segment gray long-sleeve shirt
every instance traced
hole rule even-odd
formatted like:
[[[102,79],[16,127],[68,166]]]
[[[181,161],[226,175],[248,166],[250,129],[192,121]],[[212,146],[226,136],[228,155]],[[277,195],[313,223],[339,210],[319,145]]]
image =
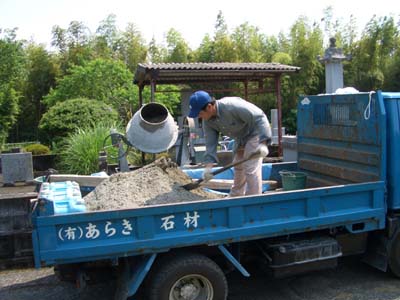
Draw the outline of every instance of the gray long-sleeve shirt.
[[[235,145],[234,152],[236,152],[237,148],[245,145],[248,140],[254,136],[258,136],[260,142],[270,140],[272,135],[270,124],[267,117],[262,110],[255,105],[238,97],[226,97],[216,101],[217,116],[203,122],[204,133],[206,140],[206,152],[204,158],[204,163],[213,163],[218,161],[216,156],[219,133],[230,137],[235,140]]]

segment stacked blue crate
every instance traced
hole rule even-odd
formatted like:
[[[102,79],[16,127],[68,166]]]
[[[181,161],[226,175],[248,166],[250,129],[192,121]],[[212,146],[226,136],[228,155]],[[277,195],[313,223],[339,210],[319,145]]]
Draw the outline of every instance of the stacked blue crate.
[[[54,214],[63,214],[77,212],[86,212],[86,207],[80,189],[79,184],[73,181],[67,181],[63,182],[45,182],[41,184],[41,188],[39,194],[39,199],[47,200],[45,205],[49,206],[52,205],[52,209],[54,210]]]

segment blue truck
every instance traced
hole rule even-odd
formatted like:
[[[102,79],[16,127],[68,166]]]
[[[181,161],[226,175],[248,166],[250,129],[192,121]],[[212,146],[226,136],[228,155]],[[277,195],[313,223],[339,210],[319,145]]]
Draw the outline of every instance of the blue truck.
[[[376,92],[338,95],[334,94],[299,97],[298,106],[297,135],[298,161],[263,165],[263,179],[276,180],[281,183],[280,171],[299,171],[308,175],[306,188],[294,190],[279,189],[259,195],[190,202],[111,211],[56,213],[51,200],[39,197],[32,212],[34,257],[35,267],[54,266],[60,277],[82,284],[101,268],[116,276],[117,284],[115,299],[125,299],[135,295],[142,285],[149,300],[203,299],[212,300],[228,299],[227,272],[239,272],[245,276],[251,276],[250,263],[278,278],[308,271],[335,267],[340,257],[351,255],[361,256],[364,261],[383,271],[391,271],[396,277],[400,275],[400,93]]]

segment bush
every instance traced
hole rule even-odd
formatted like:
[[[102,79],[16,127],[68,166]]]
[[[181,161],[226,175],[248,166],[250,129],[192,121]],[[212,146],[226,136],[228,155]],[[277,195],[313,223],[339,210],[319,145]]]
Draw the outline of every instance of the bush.
[[[63,140],[63,146],[59,153],[60,159],[59,163],[57,167],[64,172],[74,174],[87,175],[98,171],[98,162],[99,152],[103,150],[104,141],[108,142],[106,146],[111,146],[111,138],[105,139],[110,133],[111,128],[116,128],[118,132],[122,132],[122,129],[114,123],[103,121],[90,124],[82,128],[78,128],[71,134]],[[118,148],[109,147],[108,150],[114,150],[113,157],[117,156]],[[112,163],[117,161],[112,161],[108,156],[108,162]]]
[[[25,147],[24,146],[24,151],[27,152],[31,152],[33,156],[34,155],[43,155],[50,154],[51,151],[50,151],[49,147],[46,146],[41,144],[31,144]]]
[[[4,151],[5,152],[10,151],[14,148],[24,148],[29,145],[36,144],[40,143],[37,141],[31,141],[33,142],[28,142],[10,143],[0,144],[0,152]]]
[[[118,119],[118,113],[108,105],[99,101],[82,98],[77,98],[58,103],[47,111],[43,116],[39,124],[40,141],[46,144],[57,143],[70,134],[75,131],[76,128],[80,128],[86,127],[91,124],[102,121],[116,122]]]

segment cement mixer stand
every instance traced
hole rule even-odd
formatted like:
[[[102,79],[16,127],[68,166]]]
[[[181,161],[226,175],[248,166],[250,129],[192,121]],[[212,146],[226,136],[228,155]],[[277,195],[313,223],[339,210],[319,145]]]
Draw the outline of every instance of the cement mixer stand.
[[[100,171],[108,171],[107,164],[107,156],[118,159],[118,164],[119,172],[126,172],[130,171],[129,165],[127,159],[127,154],[131,146],[124,136],[116,131],[115,129],[111,129],[109,134],[105,139],[103,143],[103,151],[100,152],[99,157],[99,167]],[[111,147],[118,147],[118,156],[113,155],[107,152],[107,148]],[[106,146],[107,142],[111,137],[111,146]],[[124,150],[124,144],[128,148]]]

